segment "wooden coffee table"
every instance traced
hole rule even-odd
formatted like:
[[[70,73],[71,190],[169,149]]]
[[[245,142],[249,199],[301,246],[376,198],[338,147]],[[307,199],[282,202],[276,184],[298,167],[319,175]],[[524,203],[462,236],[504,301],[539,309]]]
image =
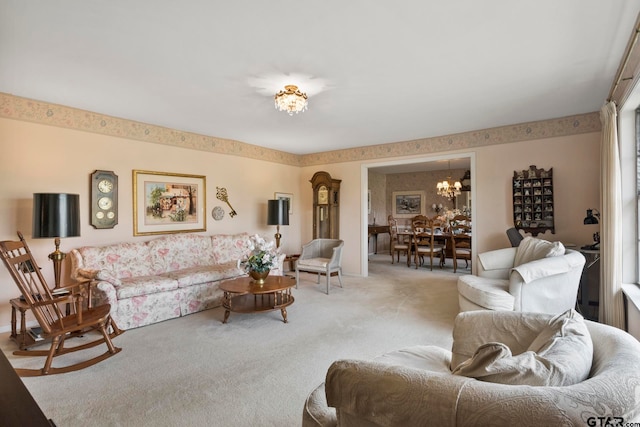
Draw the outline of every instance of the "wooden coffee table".
[[[247,313],[254,313],[277,310],[281,310],[284,323],[287,323],[287,314],[286,307],[290,305],[294,302],[294,298],[291,293],[291,289],[296,285],[296,280],[288,276],[268,276],[262,285],[256,283],[249,277],[242,277],[224,282],[220,284],[220,288],[224,293],[223,305],[225,312],[223,323],[227,323],[230,312]]]

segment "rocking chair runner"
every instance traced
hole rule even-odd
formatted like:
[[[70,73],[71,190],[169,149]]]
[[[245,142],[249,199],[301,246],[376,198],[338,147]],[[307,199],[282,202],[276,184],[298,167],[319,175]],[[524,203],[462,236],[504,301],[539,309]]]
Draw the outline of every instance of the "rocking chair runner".
[[[64,295],[54,295],[48,286],[22,234],[18,231],[19,241],[0,241],[0,254],[6,266],[43,331],[44,338],[52,340],[50,350],[29,350],[15,351],[14,355],[47,356],[43,369],[15,369],[19,376],[35,376],[68,372],[82,369],[97,363],[118,353],[121,349],[113,345],[111,338],[122,333],[110,318],[110,304],[87,308],[83,308],[83,298],[81,292],[73,291]],[[51,367],[53,358],[61,355],[90,348],[103,343],[108,347],[106,352],[91,359],[62,367]],[[102,336],[94,341],[73,347],[63,347],[67,338],[83,335],[93,330],[100,332]],[[72,310],[65,315],[61,311],[60,304],[68,304]],[[107,328],[112,328],[113,332],[109,333]]]

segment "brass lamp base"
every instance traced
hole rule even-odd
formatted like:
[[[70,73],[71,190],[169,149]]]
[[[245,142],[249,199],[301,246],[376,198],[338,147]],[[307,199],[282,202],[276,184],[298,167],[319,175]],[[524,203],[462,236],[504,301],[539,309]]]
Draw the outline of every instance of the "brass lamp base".
[[[66,256],[67,255],[59,250],[60,242],[60,238],[55,238],[54,242],[55,244],[55,251],[49,254],[48,257],[53,263],[54,275],[54,289],[60,288],[61,269],[62,263]]]
[[[275,235],[274,235],[276,243],[276,248],[279,248],[280,244],[280,240],[282,236],[279,231],[279,225],[277,225],[277,231]]]

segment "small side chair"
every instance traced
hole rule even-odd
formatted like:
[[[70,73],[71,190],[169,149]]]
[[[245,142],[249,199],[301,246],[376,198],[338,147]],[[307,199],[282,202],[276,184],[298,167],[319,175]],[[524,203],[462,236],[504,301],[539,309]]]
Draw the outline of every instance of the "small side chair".
[[[306,272],[317,273],[318,277],[317,282],[319,284],[321,275],[326,275],[326,293],[329,294],[330,278],[332,274],[337,273],[340,287],[343,287],[342,280],[341,260],[344,241],[337,239],[315,239],[303,246],[301,254],[296,264],[296,288],[299,281],[299,272],[302,271]]]

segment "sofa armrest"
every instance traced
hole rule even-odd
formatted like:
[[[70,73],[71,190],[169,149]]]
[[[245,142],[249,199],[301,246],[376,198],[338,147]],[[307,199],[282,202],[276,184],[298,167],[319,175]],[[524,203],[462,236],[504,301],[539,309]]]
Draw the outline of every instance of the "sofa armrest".
[[[461,390],[467,382],[475,380],[446,373],[437,373],[419,369],[359,360],[340,360],[333,363],[328,370],[325,387],[328,405],[336,408],[339,421],[342,414],[347,414],[351,418],[357,418],[381,426],[397,426],[401,425],[422,426],[430,425],[449,426],[456,425],[456,414],[458,398]]]
[[[96,288],[92,291],[93,299],[93,303],[96,305],[100,305],[106,303],[111,304],[111,311],[114,312],[118,304],[117,295],[116,290],[114,285],[108,282],[104,281],[97,281],[99,282],[94,282],[89,286],[93,286]]]
[[[496,250],[485,252],[478,255],[478,276],[496,279],[508,279],[509,273],[514,263],[517,248],[505,248]]]

